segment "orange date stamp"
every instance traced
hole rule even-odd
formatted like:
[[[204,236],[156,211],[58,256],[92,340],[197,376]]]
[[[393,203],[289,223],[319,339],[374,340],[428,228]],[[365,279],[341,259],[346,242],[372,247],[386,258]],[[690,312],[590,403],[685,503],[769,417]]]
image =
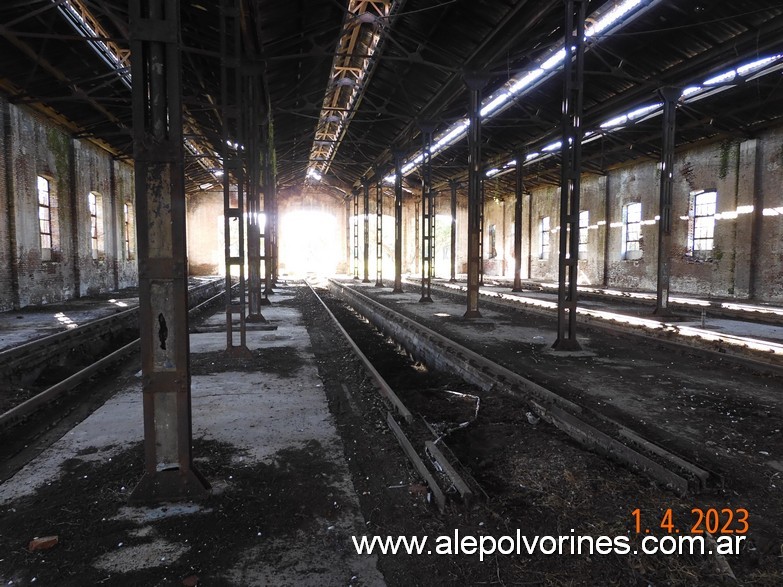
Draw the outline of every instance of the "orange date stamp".
[[[631,512],[636,534],[650,534],[653,530],[659,528],[669,534],[687,533],[697,535],[707,533],[713,535],[727,535],[731,534],[744,535],[749,531],[749,511],[744,508],[696,508],[691,508],[691,519],[686,521],[676,520],[672,508],[667,508],[662,515],[654,516],[643,516],[642,511],[638,508]]]

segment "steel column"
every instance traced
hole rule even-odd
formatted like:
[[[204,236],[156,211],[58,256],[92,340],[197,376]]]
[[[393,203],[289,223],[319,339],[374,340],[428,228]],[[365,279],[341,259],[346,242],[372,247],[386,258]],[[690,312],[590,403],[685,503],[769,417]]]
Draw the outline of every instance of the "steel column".
[[[264,264],[264,287],[262,305],[271,305],[268,296],[274,293],[272,288],[276,278],[276,252],[275,248],[277,223],[276,204],[276,181],[273,162],[274,143],[271,133],[271,111],[265,123],[264,134],[264,141],[263,178],[263,203],[264,225],[263,233],[260,235],[263,247],[261,253]]]
[[[375,287],[383,287],[382,269],[383,261],[383,229],[382,225],[383,221],[383,190],[382,181],[379,172],[375,172],[378,177],[376,187],[376,280]]]
[[[457,245],[456,241],[457,237],[456,223],[457,211],[457,194],[458,182],[454,180],[450,180],[449,185],[451,192],[451,208],[450,253],[450,282],[456,282],[456,251]]]
[[[240,70],[241,42],[239,0],[220,0],[222,118],[223,126],[223,146],[224,241],[226,284],[226,352],[234,354],[247,354],[246,337],[245,231],[245,204],[244,200],[245,172],[242,151],[244,147],[244,95]],[[235,275],[238,283],[237,300],[233,299],[232,288]],[[232,201],[231,187],[232,179],[236,186],[236,202]],[[232,235],[232,224],[236,229],[236,235]]]
[[[485,173],[482,173],[480,183],[480,196],[479,219],[479,251],[478,255],[479,263],[479,285],[484,286],[484,249],[485,227],[485,205],[486,201],[485,194],[485,181],[486,177]]]
[[[422,183],[421,232],[421,292],[420,303],[432,302],[431,291],[431,285],[434,274],[435,236],[435,209],[434,192],[432,188],[431,147],[434,124],[427,122],[421,122],[420,126],[422,138],[422,149],[421,176]]]
[[[486,82],[482,76],[465,74],[465,82],[469,90],[469,111],[468,144],[469,148],[468,163],[468,221],[467,230],[468,236],[467,249],[467,307],[464,317],[469,318],[481,317],[478,306],[479,298],[480,248],[481,233],[480,228],[482,203],[481,190],[481,122],[480,115],[481,91]]]
[[[364,210],[363,219],[364,234],[363,247],[363,283],[370,283],[369,274],[369,216],[370,212],[369,199],[369,190],[370,184],[368,179],[362,179],[363,197]]]
[[[248,309],[247,322],[266,322],[261,312],[261,304],[268,303],[261,286],[261,261],[267,256],[262,254],[260,217],[261,212],[262,152],[266,152],[262,134],[264,126],[260,116],[258,105],[262,103],[261,85],[258,75],[250,74],[243,80],[247,94],[247,102],[250,106],[246,118],[246,134],[245,149],[247,172],[248,241],[247,245],[248,263]]]
[[[579,222],[581,157],[584,69],[584,37],[587,0],[566,0],[565,25],[566,36],[564,66],[564,91],[562,112],[561,180],[560,206],[557,339],[553,345],[556,350],[568,351],[581,349],[576,337]]]
[[[354,197],[354,210],[353,225],[354,229],[353,234],[353,279],[358,280],[359,278],[359,193],[358,188],[355,188],[353,193]]]
[[[655,315],[668,316],[672,314],[668,304],[669,298],[670,277],[671,229],[673,170],[673,165],[676,125],[676,110],[677,102],[681,94],[681,89],[673,87],[664,87],[659,91],[664,101],[661,164],[658,236],[657,281],[657,290]]]
[[[132,90],[138,261],[139,267],[139,316],[141,347],[144,426],[145,473],[129,498],[134,502],[152,502],[201,497],[209,491],[209,483],[193,468],[190,390],[184,165],[181,92],[180,9],[179,0],[131,0],[130,7],[131,68],[134,82]]]
[[[526,158],[525,153],[521,151],[516,155],[515,184],[514,232],[514,258],[515,264],[514,275],[513,292],[519,292],[523,291],[521,282],[522,250],[522,219],[524,187],[524,162]]]
[[[395,166],[395,188],[394,211],[395,247],[395,273],[393,293],[403,293],[401,278],[402,266],[402,224],[403,220],[402,216],[403,206],[402,172],[401,170],[403,157],[403,153],[399,150],[395,150],[393,154]]]

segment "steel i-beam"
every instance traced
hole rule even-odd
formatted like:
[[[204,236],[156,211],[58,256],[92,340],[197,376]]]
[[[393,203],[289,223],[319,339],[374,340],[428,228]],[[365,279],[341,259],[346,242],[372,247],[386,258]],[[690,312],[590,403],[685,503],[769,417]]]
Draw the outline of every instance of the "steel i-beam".
[[[522,249],[522,219],[524,187],[524,162],[526,158],[525,152],[521,151],[516,154],[515,185],[514,231],[514,258],[515,264],[514,275],[513,292],[519,292],[523,291],[521,281]]]
[[[383,191],[382,180],[380,176],[380,172],[375,171],[378,177],[376,185],[376,280],[375,287],[383,287],[382,267],[383,263]]]
[[[179,0],[130,0],[130,9],[133,127],[139,280],[139,307],[144,425],[145,473],[129,497],[132,502],[152,502],[201,497],[209,491],[209,484],[193,466],[189,353],[183,134],[182,129],[180,21]]]
[[[244,147],[244,93],[240,68],[241,46],[239,0],[221,0],[220,9],[221,53],[221,91],[223,134],[223,149],[224,241],[226,281],[226,352],[230,354],[245,355],[249,353],[246,342],[245,237],[245,204],[244,199],[245,171],[242,153]],[[232,288],[235,276],[238,283],[237,299],[233,299]],[[236,187],[236,198],[232,198],[231,187],[232,179]]]
[[[276,281],[276,237],[277,223],[276,200],[276,181],[272,155],[274,148],[270,131],[271,122],[267,119],[264,130],[263,192],[264,228],[262,236],[262,257],[264,261],[264,297],[262,303],[266,305],[270,304],[268,296],[274,293],[272,288]]]
[[[451,216],[450,239],[450,282],[456,282],[456,266],[457,230],[456,226],[457,208],[457,190],[459,183],[455,180],[450,180],[449,184],[451,196]]]
[[[658,234],[657,285],[656,308],[653,314],[661,316],[670,316],[672,313],[669,307],[671,236],[672,193],[673,181],[673,164],[676,124],[676,110],[677,102],[681,94],[681,88],[665,87],[659,91],[664,100],[662,148],[661,163],[659,215]]]
[[[363,241],[363,283],[369,283],[369,235],[370,231],[369,226],[369,217],[370,211],[369,198],[370,182],[366,179],[362,180],[364,210],[363,217],[364,238]]]
[[[355,188],[353,193],[354,199],[353,232],[353,279],[358,280],[359,278],[359,192],[357,188]]]
[[[566,0],[565,25],[566,36],[564,66],[564,90],[562,114],[561,178],[557,324],[557,338],[552,347],[557,350],[568,351],[582,349],[576,338],[576,326],[580,190],[583,96],[584,74],[584,37],[587,0]]]
[[[395,273],[393,293],[402,293],[402,236],[402,218],[403,204],[402,199],[403,195],[402,182],[402,167],[404,155],[403,150],[395,149],[393,153],[395,168],[395,192],[394,203],[395,267]]]
[[[486,177],[485,173],[482,173],[480,183],[480,195],[479,218],[479,251],[478,255],[479,265],[479,285],[484,286],[484,249],[485,227],[485,211],[486,199],[485,195],[486,181]]]
[[[434,274],[435,240],[435,196],[432,187],[431,172],[432,174],[431,155],[432,134],[435,128],[434,124],[430,122],[420,122],[420,127],[422,138],[422,153],[423,159],[421,165],[422,193],[421,216],[421,292],[420,303],[432,302],[431,291],[431,285]]]
[[[245,134],[246,138],[245,152],[247,169],[247,200],[248,214],[247,231],[248,241],[247,245],[248,263],[248,309],[247,322],[267,322],[261,311],[261,305],[270,303],[262,288],[261,263],[267,255],[262,255],[261,246],[262,235],[260,222],[261,214],[262,148],[264,141],[262,140],[263,122],[260,118],[260,110],[256,107],[250,107],[246,117],[247,130]],[[260,80],[258,74],[248,74],[243,81],[247,94],[246,104],[260,104],[262,100]]]
[[[479,296],[480,248],[481,234],[480,230],[482,199],[481,194],[481,121],[480,117],[481,91],[486,82],[485,77],[478,75],[465,73],[464,79],[469,91],[469,110],[468,145],[469,149],[468,162],[468,220],[467,231],[468,235],[467,268],[467,307],[464,318],[476,318],[481,316],[478,306]]]

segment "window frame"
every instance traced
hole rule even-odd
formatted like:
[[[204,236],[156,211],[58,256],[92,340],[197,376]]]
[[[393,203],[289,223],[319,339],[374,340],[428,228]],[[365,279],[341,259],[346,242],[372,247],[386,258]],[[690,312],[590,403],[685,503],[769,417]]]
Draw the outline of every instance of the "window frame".
[[[36,189],[38,204],[38,217],[39,243],[41,251],[41,257],[43,261],[49,261],[53,260],[54,237],[52,217],[52,203],[51,180],[45,176],[36,175]],[[45,182],[45,191],[42,187],[42,182]],[[45,221],[46,229],[42,226]],[[45,214],[45,218],[41,217]]]
[[[539,222],[539,235],[540,239],[539,254],[539,259],[548,259],[550,255],[550,244],[551,222],[551,216],[543,216]]]
[[[579,222],[578,245],[578,251],[580,255],[588,252],[589,236],[589,210],[581,210],[579,213]]]
[[[642,206],[641,202],[631,202],[623,205],[623,219],[622,252],[625,259],[636,259],[642,257]]]
[[[710,258],[714,249],[714,245],[718,192],[714,189],[693,191],[690,195],[689,224],[687,254],[694,258]],[[711,202],[699,202],[699,199],[711,196]],[[710,244],[708,247],[702,246],[706,243]],[[710,212],[703,213],[705,208]]]

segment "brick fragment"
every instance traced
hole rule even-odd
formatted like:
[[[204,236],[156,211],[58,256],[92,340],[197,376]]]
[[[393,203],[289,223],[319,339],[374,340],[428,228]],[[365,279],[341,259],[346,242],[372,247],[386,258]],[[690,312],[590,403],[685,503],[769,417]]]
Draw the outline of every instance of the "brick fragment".
[[[40,550],[46,550],[51,548],[58,544],[59,540],[58,536],[54,535],[54,536],[37,537],[30,541],[28,545],[28,550],[32,552]]]

